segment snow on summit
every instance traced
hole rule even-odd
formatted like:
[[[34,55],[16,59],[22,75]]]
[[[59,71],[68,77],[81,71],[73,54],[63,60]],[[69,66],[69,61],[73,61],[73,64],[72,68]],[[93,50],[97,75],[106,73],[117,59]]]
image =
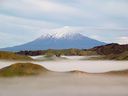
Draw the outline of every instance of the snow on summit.
[[[44,34],[38,39],[44,39],[48,38],[55,39],[79,39],[85,37],[89,39],[89,38],[80,34],[76,32],[55,32],[52,34]]]
[[[65,38],[72,37],[78,34],[79,33],[69,32],[57,32],[52,34],[52,38],[59,38],[57,39],[61,38]]]

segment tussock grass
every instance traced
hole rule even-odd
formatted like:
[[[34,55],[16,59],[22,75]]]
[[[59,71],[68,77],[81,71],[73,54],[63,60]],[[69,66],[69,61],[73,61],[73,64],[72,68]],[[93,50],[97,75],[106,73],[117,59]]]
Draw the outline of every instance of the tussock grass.
[[[0,51],[0,60],[15,60],[28,61],[32,61],[35,60],[27,56],[21,56],[17,55],[12,52]]]
[[[48,70],[42,66],[36,64],[30,63],[17,63],[3,68],[1,69],[0,70],[0,77],[7,77],[22,76],[28,76],[35,75],[39,75],[41,73],[49,71]]]

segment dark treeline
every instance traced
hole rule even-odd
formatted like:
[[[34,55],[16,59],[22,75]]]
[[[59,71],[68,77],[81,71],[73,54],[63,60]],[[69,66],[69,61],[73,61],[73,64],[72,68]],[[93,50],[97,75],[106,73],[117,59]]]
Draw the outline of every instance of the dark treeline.
[[[42,50],[31,51],[30,49],[30,51],[26,50],[25,51],[21,51],[16,53],[16,54],[23,55],[35,56],[40,55],[42,54]]]
[[[16,54],[23,55],[35,56],[40,55],[54,55],[58,56],[63,55],[68,55],[72,56],[75,55],[73,56],[79,55],[77,56],[91,55],[97,55],[96,52],[92,51],[88,51],[77,49],[72,49],[74,48],[70,49],[66,49],[54,50],[55,49],[42,50],[30,51],[32,50],[28,51],[27,50],[25,51],[21,51],[16,53]]]

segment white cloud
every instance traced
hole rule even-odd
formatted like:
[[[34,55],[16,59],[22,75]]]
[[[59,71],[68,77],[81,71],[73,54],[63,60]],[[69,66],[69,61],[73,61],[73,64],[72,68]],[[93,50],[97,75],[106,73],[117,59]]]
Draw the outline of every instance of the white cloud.
[[[62,19],[63,18],[64,20],[64,16],[66,18],[69,18],[65,15],[71,16],[80,14],[80,11],[82,11],[77,9],[77,8],[71,6],[65,5],[61,3],[54,3],[54,0],[20,0],[16,1],[18,0],[13,0],[13,2],[9,0],[5,0],[5,2],[3,2],[2,7],[2,9],[6,11],[8,13],[8,11],[10,11],[9,13],[15,15],[20,16],[26,18],[31,18],[36,19],[34,18],[38,19],[37,18],[45,19],[43,18],[60,19],[58,18]]]
[[[13,37],[13,35],[11,34],[4,33],[0,32],[0,41],[7,40]],[[6,38],[5,39],[5,37],[6,37]]]
[[[36,20],[26,19],[16,17],[4,15],[0,14],[0,18],[3,18],[1,19],[0,20],[0,26],[1,24],[0,29],[1,33],[2,32],[14,34],[20,34],[18,35],[27,34],[31,34],[29,33],[33,34],[37,32],[43,28],[49,28],[49,25],[52,29],[53,28],[60,26],[59,24],[48,22]]]
[[[87,6],[87,8],[93,9],[91,10],[94,11],[98,12],[98,15],[100,13],[101,14],[105,14],[118,15],[125,16],[127,19],[128,13],[127,14],[128,5],[127,7],[128,1],[126,0],[79,0],[79,1],[82,5]]]
[[[26,25],[34,27],[34,26],[37,27],[43,27],[47,28],[49,26],[53,26],[56,27],[60,25],[55,23],[43,21],[42,20],[38,20],[26,19],[17,17],[11,16],[0,14],[0,18],[2,18],[0,21],[3,22],[10,23],[16,25]],[[52,28],[53,27],[51,27],[51,28]]]
[[[64,26],[66,25],[73,26],[78,26],[97,27],[112,27],[112,26],[116,28],[121,27],[119,28],[123,27],[126,28],[128,24],[127,25],[128,17],[128,11],[127,13],[128,5],[127,7],[128,2],[125,0],[75,0],[69,1],[51,0],[9,0],[4,0],[0,9],[2,13],[9,14],[7,15],[12,15],[24,18],[35,19],[49,21],[54,22],[60,24]]]
[[[19,36],[24,36],[24,41],[19,41],[17,42],[22,42],[26,41],[27,42],[36,38],[44,33],[50,33],[59,31],[60,32],[72,31],[73,32],[78,32],[86,36],[94,38],[101,41],[112,42],[126,42],[127,39],[122,39],[118,37],[128,37],[128,22],[128,14],[127,10],[128,8],[127,3],[128,5],[128,0],[0,0],[0,19],[1,17],[0,21],[0,32],[14,35],[18,37]],[[75,26],[73,27],[67,27],[59,28],[63,26]],[[0,36],[0,37],[3,41],[3,37]],[[79,27],[79,26],[83,26],[84,27]],[[11,40],[11,38],[9,39],[7,40]],[[13,44],[13,39],[12,42]]]
[[[69,6],[64,5],[59,3],[55,3],[51,0],[35,0],[37,1],[33,0],[23,0],[23,1],[33,5],[33,7],[34,5],[36,9],[37,7],[37,11],[38,10],[46,12],[47,12],[51,13],[49,12],[53,13],[57,13],[64,14],[65,13],[72,14],[78,11],[77,9]]]
[[[120,37],[120,39],[125,40],[127,39],[128,41],[128,37]]]
[[[0,32],[0,42],[1,40],[0,44],[0,48],[10,47],[15,45],[19,45],[25,43],[25,42],[24,38],[23,40],[24,36],[12,35],[12,34]]]
[[[98,39],[100,37],[96,36],[91,36],[91,38]]]
[[[128,44],[128,37],[119,37],[117,41],[118,42],[121,44]]]
[[[0,20],[0,33],[1,31],[0,36],[0,47],[6,47],[13,46],[21,44],[32,41],[33,40],[37,38],[38,37],[37,32],[43,28],[49,28],[50,25],[52,29],[52,27],[56,27],[60,26],[60,25],[53,23],[43,21],[33,20],[26,19],[10,16],[0,14],[0,18],[3,18],[1,19]]]
[[[101,27],[110,28],[117,28],[121,27],[117,24],[112,22],[110,23],[106,23],[101,26]]]

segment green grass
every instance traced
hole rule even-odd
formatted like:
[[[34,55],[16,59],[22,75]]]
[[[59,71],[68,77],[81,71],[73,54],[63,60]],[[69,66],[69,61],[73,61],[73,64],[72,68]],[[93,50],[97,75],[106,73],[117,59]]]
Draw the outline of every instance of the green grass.
[[[47,54],[60,55],[64,55],[73,56],[77,56],[80,55],[78,56],[92,55],[96,55],[98,54],[94,51],[86,51],[78,49],[75,49],[71,48],[73,49],[68,49],[54,50],[53,49],[43,50],[42,53],[43,55]]]
[[[12,52],[0,51],[0,60],[19,60],[26,61],[30,61],[35,60],[27,56],[20,56],[13,53]]]
[[[110,60],[128,60],[128,55],[126,54],[118,54],[120,55],[114,54],[110,54],[106,56],[99,59],[105,60],[103,59]]]
[[[46,56],[44,57],[48,58],[53,56],[53,54],[52,53],[48,53],[44,55]]]
[[[0,69],[0,77],[8,77],[21,76],[25,76],[38,75],[45,72],[48,72],[48,70],[42,66],[36,64],[28,63],[17,63],[12,65],[11,65],[4,68]]]

